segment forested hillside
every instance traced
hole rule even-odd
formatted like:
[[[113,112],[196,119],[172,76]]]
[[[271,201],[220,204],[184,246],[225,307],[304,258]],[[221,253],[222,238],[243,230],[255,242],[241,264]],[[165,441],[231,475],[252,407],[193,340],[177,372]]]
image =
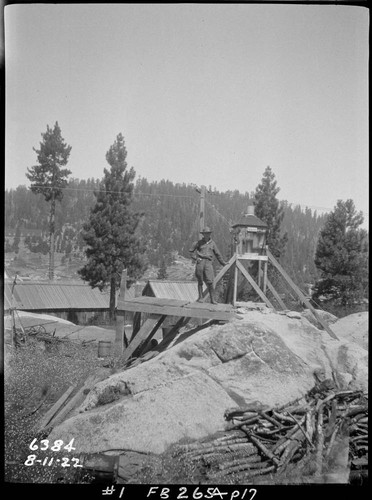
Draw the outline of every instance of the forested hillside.
[[[143,178],[136,180],[133,209],[143,213],[141,232],[147,243],[147,254],[150,265],[161,266],[163,259],[168,266],[171,261],[171,255],[176,252],[185,257],[189,257],[188,249],[199,236],[199,208],[200,196],[194,185],[178,184],[163,180],[155,182],[150,182]],[[324,223],[325,215],[320,216],[308,209],[303,210],[298,206],[293,207],[289,202],[283,201],[285,215],[282,226],[283,232],[288,232],[288,241],[285,253],[281,259],[282,264],[299,285],[313,282],[316,275],[314,256],[318,234]],[[34,194],[24,186],[20,186],[15,189],[5,190],[5,250],[11,251],[16,231],[21,238],[26,238],[27,246],[33,251],[46,251],[49,207],[42,196]],[[61,203],[57,203],[56,212],[56,251],[68,255],[84,256],[84,242],[80,234],[83,223],[87,221],[91,208],[95,203],[94,190],[99,186],[99,180],[91,178],[86,180],[70,179]],[[205,201],[205,223],[213,229],[213,237],[224,256],[228,259],[230,252],[230,224],[236,221],[247,208],[249,193],[253,194],[253,185],[250,190],[243,193],[237,190],[233,191],[220,192],[209,187]]]

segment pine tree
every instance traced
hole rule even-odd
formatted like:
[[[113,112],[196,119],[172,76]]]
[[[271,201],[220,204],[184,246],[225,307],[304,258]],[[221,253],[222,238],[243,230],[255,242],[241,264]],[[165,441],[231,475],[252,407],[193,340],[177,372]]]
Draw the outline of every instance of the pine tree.
[[[16,230],[15,235],[12,246],[12,251],[13,251],[17,254],[19,250],[19,246],[21,238],[21,231],[20,226],[18,223]]]
[[[52,130],[47,124],[47,131],[42,134],[43,141],[40,144],[40,149],[33,148],[37,155],[38,164],[27,169],[26,177],[32,182],[30,188],[33,193],[41,193],[46,201],[50,202],[49,225],[49,239],[50,243],[49,252],[49,279],[52,280],[54,276],[54,247],[55,221],[56,201],[61,201],[63,197],[63,189],[67,184],[67,177],[71,174],[70,170],[62,168],[66,166],[68,161],[71,150],[71,146],[67,145],[62,137],[60,128],[57,121]]]
[[[265,170],[260,184],[257,187],[255,193],[255,215],[263,221],[267,223],[268,229],[266,242],[272,254],[278,259],[284,252],[287,241],[287,233],[281,235],[281,227],[284,216],[284,208],[276,197],[280,190],[277,186],[277,182],[274,174],[269,165]]]
[[[157,279],[162,280],[166,280],[168,277],[167,272],[167,268],[166,263],[164,257],[161,261],[161,265],[158,271],[157,278]]]
[[[128,169],[126,159],[127,153],[123,136],[119,133],[106,155],[106,159],[111,168],[104,170],[104,176],[98,191],[95,191],[96,203],[91,210],[89,220],[83,227],[82,235],[87,246],[86,253],[88,260],[87,264],[78,271],[84,280],[88,281],[91,286],[103,290],[106,286],[110,286],[110,318],[115,319],[115,301],[116,291],[120,285],[122,271],[125,267],[128,272],[128,285],[140,276],[145,266],[144,256],[145,248],[139,236],[138,231],[141,215],[131,210],[135,172],[133,168]]]
[[[287,242],[287,233],[282,234],[282,224],[284,217],[284,205],[280,203],[276,196],[281,189],[277,186],[277,182],[274,174],[268,165],[264,172],[260,183],[256,188],[254,193],[255,215],[267,224],[266,244],[274,256],[279,259],[284,252]],[[278,288],[279,279],[277,270],[271,264],[268,268],[268,277],[275,288]],[[243,290],[243,300],[246,300],[252,296],[252,290],[250,290],[250,286],[246,284]],[[251,264],[250,272],[257,281],[258,271],[258,262]]]
[[[350,198],[346,202],[338,200],[337,205],[327,218],[318,240],[315,257],[315,264],[320,273],[320,277],[314,288],[313,298],[317,300],[322,296],[326,301],[337,306],[351,306],[368,297],[368,235],[366,230],[359,227],[363,222],[363,214],[356,211],[354,203]]]

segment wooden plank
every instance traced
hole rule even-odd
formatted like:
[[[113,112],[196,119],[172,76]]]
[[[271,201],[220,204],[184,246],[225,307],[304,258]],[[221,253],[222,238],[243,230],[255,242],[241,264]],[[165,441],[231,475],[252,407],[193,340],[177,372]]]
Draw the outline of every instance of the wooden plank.
[[[236,264],[239,269],[242,273],[245,278],[247,279],[254,289],[267,305],[272,308],[275,309],[269,300],[259,287],[257,285],[253,279],[249,274],[244,267],[239,261],[237,258]]]
[[[37,432],[41,431],[47,427],[49,423],[59,410],[67,400],[73,391],[75,386],[71,385],[62,395],[43,416],[41,420],[37,423]]]
[[[251,260],[262,261],[266,261],[268,260],[267,256],[254,254],[255,253],[251,253],[239,254],[238,252],[237,257],[240,260]]]
[[[183,307],[173,306],[171,303],[166,306],[159,306],[155,303],[144,303],[127,301],[125,307],[129,311],[139,311],[152,314],[156,314],[174,316],[202,318],[218,319],[227,321],[233,317],[232,312],[226,311],[222,311],[217,308],[212,308],[213,304],[204,304],[204,305],[195,303],[185,303],[189,304]]]
[[[115,346],[115,351],[118,355],[123,351],[124,343],[124,322],[125,320],[124,315],[116,315],[116,323]],[[123,307],[125,299],[125,295],[127,279],[127,271],[125,268],[122,273],[121,279],[119,297],[118,295],[117,309],[121,309]]]
[[[277,301],[282,309],[283,310],[287,309],[284,303],[279,295],[273,286],[271,282],[267,278],[267,285],[269,289],[274,296]]]
[[[310,309],[313,314],[317,320],[321,325],[333,339],[339,340],[338,338],[330,328],[325,321],[323,321],[321,317],[317,314],[316,309],[312,306],[308,300],[282,267],[279,263],[271,253],[267,247],[267,253],[269,260],[278,270],[286,280],[291,287],[300,299],[305,305],[309,309]]]
[[[124,353],[121,361],[124,363],[131,357],[134,352],[140,345],[145,339],[150,340],[156,332],[165,319],[167,315],[153,315],[146,320],[142,326],[138,333],[135,337],[130,343]]]
[[[218,311],[225,312],[232,312],[233,308],[231,304],[226,304],[222,303],[212,304],[209,302],[201,303],[197,302],[188,304],[184,307],[191,307],[196,310],[199,309],[205,311],[210,311],[214,312]]]
[[[67,403],[53,418],[49,423],[50,426],[55,426],[64,420],[65,417],[78,405],[82,403],[85,398],[85,394],[84,393],[85,389],[90,389],[92,385],[96,379],[96,375],[90,375],[85,381],[75,394]]]
[[[158,305],[162,307],[166,307],[169,305],[178,307],[182,307],[189,304],[194,304],[194,302],[184,300],[172,299],[161,299],[154,297],[147,297],[144,296],[140,297],[126,300],[123,307],[126,308],[123,310],[128,310],[127,307],[129,303],[129,306],[137,304],[140,305],[150,305],[154,304]]]

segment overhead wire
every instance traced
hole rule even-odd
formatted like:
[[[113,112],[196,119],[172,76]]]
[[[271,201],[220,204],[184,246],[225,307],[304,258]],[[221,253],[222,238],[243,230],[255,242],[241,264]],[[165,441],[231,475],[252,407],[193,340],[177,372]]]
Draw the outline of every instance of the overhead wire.
[[[167,197],[184,198],[195,198],[194,196],[188,195],[164,194],[166,193],[146,193],[134,190],[133,191],[133,195],[136,196],[138,195],[143,196]],[[67,191],[95,192],[99,191],[99,186],[95,189],[66,187],[58,188],[56,189],[61,189]],[[115,194],[123,194],[123,191],[105,190],[106,193]],[[44,189],[54,189],[50,186],[34,185],[33,187]]]
[[[95,192],[99,190],[99,186],[95,189],[84,188],[62,187],[53,188],[52,186],[36,185],[32,186],[43,189],[61,189],[67,191],[76,191]],[[133,193],[134,195],[147,196],[154,196],[156,197],[161,196],[165,197],[194,198],[194,196],[188,195],[182,195],[159,193],[146,193],[134,190]],[[324,207],[305,205],[293,203],[287,203],[290,208],[298,206],[302,209],[310,208],[308,209],[327,211],[331,211],[335,208],[328,207]],[[106,194],[107,193],[115,194],[113,193],[121,194],[123,191],[105,190]],[[363,212],[363,216],[369,217],[369,212]],[[206,199],[205,202],[209,203]],[[226,223],[230,224],[227,220]]]

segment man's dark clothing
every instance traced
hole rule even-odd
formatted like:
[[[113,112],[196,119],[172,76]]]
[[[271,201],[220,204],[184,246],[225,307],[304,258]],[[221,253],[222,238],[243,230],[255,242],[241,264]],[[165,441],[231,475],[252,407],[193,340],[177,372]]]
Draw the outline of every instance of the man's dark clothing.
[[[196,252],[196,266],[195,275],[198,281],[198,285],[203,285],[203,281],[208,285],[212,285],[214,278],[214,272],[212,262],[214,255],[222,266],[226,264],[216,245],[214,241],[211,238],[208,242],[203,238],[195,243],[189,251],[192,253]]]

